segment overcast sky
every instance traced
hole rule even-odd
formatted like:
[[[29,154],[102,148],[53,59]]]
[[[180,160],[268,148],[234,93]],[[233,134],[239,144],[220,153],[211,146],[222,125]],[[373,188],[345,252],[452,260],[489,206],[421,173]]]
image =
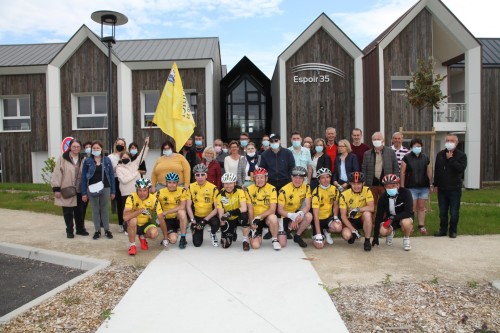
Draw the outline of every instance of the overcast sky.
[[[91,12],[102,10],[113,10],[125,14],[129,20],[128,24],[116,28],[116,40],[131,39],[204,37],[219,37],[222,61],[230,69],[245,55],[270,78],[274,69],[277,57],[323,12],[328,15],[337,26],[362,49],[414,4],[417,0],[310,0],[306,1],[292,0],[89,0],[0,0],[2,15],[0,22],[0,44],[23,44],[65,42],[84,24],[100,36],[100,25],[90,19]],[[500,0],[443,0],[443,2],[475,37],[500,37],[499,15],[500,11]]]

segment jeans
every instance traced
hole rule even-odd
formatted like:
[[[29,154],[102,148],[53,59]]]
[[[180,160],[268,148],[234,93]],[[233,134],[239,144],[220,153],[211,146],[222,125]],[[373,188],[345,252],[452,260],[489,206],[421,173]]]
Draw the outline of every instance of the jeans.
[[[95,229],[96,232],[100,232],[101,226],[101,221],[105,231],[109,230],[109,213],[110,191],[110,187],[105,187],[100,195],[96,197],[88,196],[91,205],[92,211],[92,217]]]
[[[462,193],[461,189],[457,190],[443,190],[438,187],[438,200],[440,220],[440,232],[446,233],[448,229],[448,211],[450,212],[449,227],[449,233],[457,233],[457,227],[459,219],[459,213],[461,197]]]

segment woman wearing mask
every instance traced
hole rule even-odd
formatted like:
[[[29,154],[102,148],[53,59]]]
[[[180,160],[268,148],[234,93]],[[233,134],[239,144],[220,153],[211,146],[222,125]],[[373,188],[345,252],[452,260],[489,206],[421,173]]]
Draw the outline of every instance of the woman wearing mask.
[[[260,148],[258,152],[259,156],[260,155],[265,151],[269,149],[270,149],[270,140],[269,135],[264,135],[262,138],[262,143]]]
[[[137,159],[133,160],[132,153],[125,151],[120,154],[120,162],[116,168],[116,175],[119,181],[120,191],[122,197],[122,201],[126,202],[127,197],[131,194],[136,191],[135,184],[136,180],[140,179],[142,176],[140,172],[140,163],[141,159]],[[145,140],[144,145],[140,153],[140,155],[146,158],[149,148],[148,146],[149,142],[149,137],[146,137]],[[119,232],[121,233],[127,230],[126,221],[124,221],[123,225],[120,225]],[[135,155],[137,156],[137,152]]]
[[[118,177],[116,177],[116,168],[120,160],[121,153],[126,151],[126,144],[125,139],[121,138],[117,138],[114,144],[113,153],[108,156],[112,163],[113,169],[115,176],[115,185],[116,195],[113,201],[116,206],[116,210],[120,229],[120,231],[123,230],[123,212],[125,203],[122,199],[122,195],[120,191],[119,182]]]
[[[151,176],[152,186],[152,191],[153,193],[162,188],[166,188],[165,177],[168,172],[173,172],[179,175],[179,182],[178,186],[183,187],[186,189],[189,187],[191,168],[187,160],[182,154],[178,154],[175,150],[175,146],[171,141],[167,140],[161,145],[161,152],[162,156],[158,158],[153,168]]]
[[[224,143],[220,139],[216,139],[215,141],[214,139],[214,144],[215,158],[219,163],[222,173],[222,170],[224,166],[224,160],[227,155],[228,155],[227,151],[227,149],[225,153],[223,150]]]
[[[139,153],[138,149],[139,147],[137,143],[133,142],[131,143],[130,143],[128,147],[128,151],[130,152],[131,158],[131,162],[134,162],[138,157],[140,162],[138,170],[142,178],[146,173],[147,172],[145,160],[145,156],[143,156],[144,146],[140,153]],[[122,195],[123,197],[123,192]]]
[[[311,191],[315,189],[318,185],[317,170],[324,168],[330,170],[331,166],[331,160],[329,156],[325,152],[325,147],[326,145],[324,139],[318,138],[313,142],[314,149],[314,153],[312,157],[312,174],[310,188],[311,186]]]
[[[237,175],[237,185],[240,187],[244,185],[245,177],[245,170],[247,162],[245,156],[241,156],[239,152],[240,149],[239,142],[234,140],[229,143],[230,154],[225,158],[224,163],[224,167],[225,173],[230,172]]]
[[[84,236],[90,235],[85,228],[82,212],[82,204],[83,206],[81,191],[81,174],[83,157],[80,153],[81,147],[81,141],[74,139],[70,143],[70,148],[58,158],[52,175],[51,184],[54,195],[54,201],[56,206],[61,206],[66,226],[66,230],[67,238],[74,238],[74,226],[76,226],[76,234]]]
[[[246,153],[246,158],[247,162],[245,166],[245,178],[244,187],[246,188],[251,185],[255,183],[254,178],[254,172],[255,170],[258,166],[260,162],[261,156],[257,154],[255,143],[251,142],[249,142],[247,146]]]
[[[90,201],[92,209],[92,215],[95,231],[93,238],[95,240],[101,237],[101,225],[104,227],[105,235],[108,239],[114,238],[109,228],[109,207],[108,209],[109,197],[112,201],[115,197],[115,177],[111,161],[108,157],[103,156],[103,147],[101,141],[94,141],[92,144],[92,156],[85,159],[83,164],[81,188],[83,202]]]
[[[429,158],[422,152],[422,139],[416,138],[411,140],[410,146],[411,148],[410,152],[404,156],[401,165],[401,171],[400,175],[401,181],[401,187],[406,187],[411,191],[413,199],[413,209],[417,216],[418,220],[418,226],[420,234],[426,235],[427,231],[425,227],[425,204],[431,191],[432,170]]]
[[[338,142],[338,152],[336,157],[333,178],[333,183],[336,188],[341,192],[348,188],[349,184],[348,179],[348,175],[353,172],[357,171],[361,171],[360,168],[357,157],[356,155],[352,153],[351,146],[348,140],[344,139]]]
[[[92,142],[90,141],[86,141],[82,146],[81,154],[83,159],[87,158],[92,156],[91,151],[92,153]],[[86,211],[88,206],[88,202],[83,202],[82,200],[81,205],[81,212],[82,220],[85,221],[86,217]],[[81,200],[81,193],[80,195],[80,202]]]
[[[222,175],[221,168],[219,162],[214,159],[216,154],[214,148],[209,146],[204,149],[202,156],[203,160],[202,163],[206,165],[208,169],[207,174],[207,181],[215,185],[217,189],[221,189],[222,185],[221,180]]]

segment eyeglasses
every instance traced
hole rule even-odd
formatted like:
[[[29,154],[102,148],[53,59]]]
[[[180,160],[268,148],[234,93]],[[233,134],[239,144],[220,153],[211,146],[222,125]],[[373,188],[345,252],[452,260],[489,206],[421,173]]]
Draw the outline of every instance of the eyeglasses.
[[[270,142],[272,143],[279,142],[279,139],[271,139]]]
[[[344,147],[345,148],[347,146],[343,145],[340,145],[338,146],[339,148]]]
[[[197,173],[196,172],[195,177],[202,177],[206,176],[206,173]]]

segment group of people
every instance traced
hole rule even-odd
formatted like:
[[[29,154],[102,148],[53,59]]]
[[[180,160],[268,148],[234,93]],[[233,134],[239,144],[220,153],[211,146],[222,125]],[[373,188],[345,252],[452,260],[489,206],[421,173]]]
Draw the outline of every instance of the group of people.
[[[290,238],[301,247],[308,246],[301,236],[311,225],[313,245],[319,249],[334,242],[331,233],[337,233],[351,245],[361,236],[359,231],[363,230],[365,252],[379,243],[379,236],[386,236],[386,245],[392,245],[395,229],[402,228],[404,250],[411,250],[409,237],[412,231],[415,212],[420,233],[426,236],[425,217],[425,205],[431,190],[437,191],[440,211],[440,231],[434,235],[457,237],[457,230],[463,174],[467,164],[467,156],[457,148],[459,138],[452,134],[446,136],[445,149],[437,154],[433,175],[429,158],[422,151],[423,141],[417,137],[411,140],[409,150],[403,146],[403,134],[396,132],[392,138],[392,146],[385,146],[384,135],[380,132],[373,133],[370,147],[362,141],[362,130],[355,127],[351,134],[352,141],[344,139],[337,142],[335,128],[326,128],[325,138],[303,138],[299,132],[291,133],[289,149],[283,147],[279,134],[264,135],[260,147],[250,141],[248,133],[241,133],[240,138],[227,144],[218,139],[214,140],[213,146],[205,146],[204,136],[196,135],[186,143],[178,154],[172,141],[163,142],[160,156],[151,172],[151,181],[142,177],[146,166],[141,167],[149,149],[147,137],[141,153],[124,150],[126,140],[118,139],[115,143],[115,152],[107,157],[99,156],[103,146],[97,143],[90,145],[92,155],[82,158],[78,141],[73,140],[69,150],[58,160],[52,183],[57,203],[62,206],[69,239],[73,237],[72,215],[75,220],[77,234],[86,234],[82,219],[76,217],[79,203],[91,202],[95,230],[94,239],[99,238],[101,226],[107,238],[112,238],[107,219],[108,197],[121,199],[117,206],[120,229],[127,232],[130,240],[129,255],[136,255],[135,237],[139,235],[141,249],[148,250],[147,238],[153,239],[159,236],[158,227],[163,233],[162,245],[175,244],[178,239],[181,250],[187,246],[186,234],[190,225],[193,246],[202,246],[204,226],[209,225],[212,245],[227,248],[237,239],[236,227],[242,228],[242,245],[244,251],[260,248],[263,239],[270,239],[273,249],[280,250]],[[73,180],[81,185],[75,196],[65,202],[60,191]],[[94,196],[94,186],[100,183],[99,195]],[[142,156],[135,163],[133,157]],[[82,165],[80,174],[77,168]]]

